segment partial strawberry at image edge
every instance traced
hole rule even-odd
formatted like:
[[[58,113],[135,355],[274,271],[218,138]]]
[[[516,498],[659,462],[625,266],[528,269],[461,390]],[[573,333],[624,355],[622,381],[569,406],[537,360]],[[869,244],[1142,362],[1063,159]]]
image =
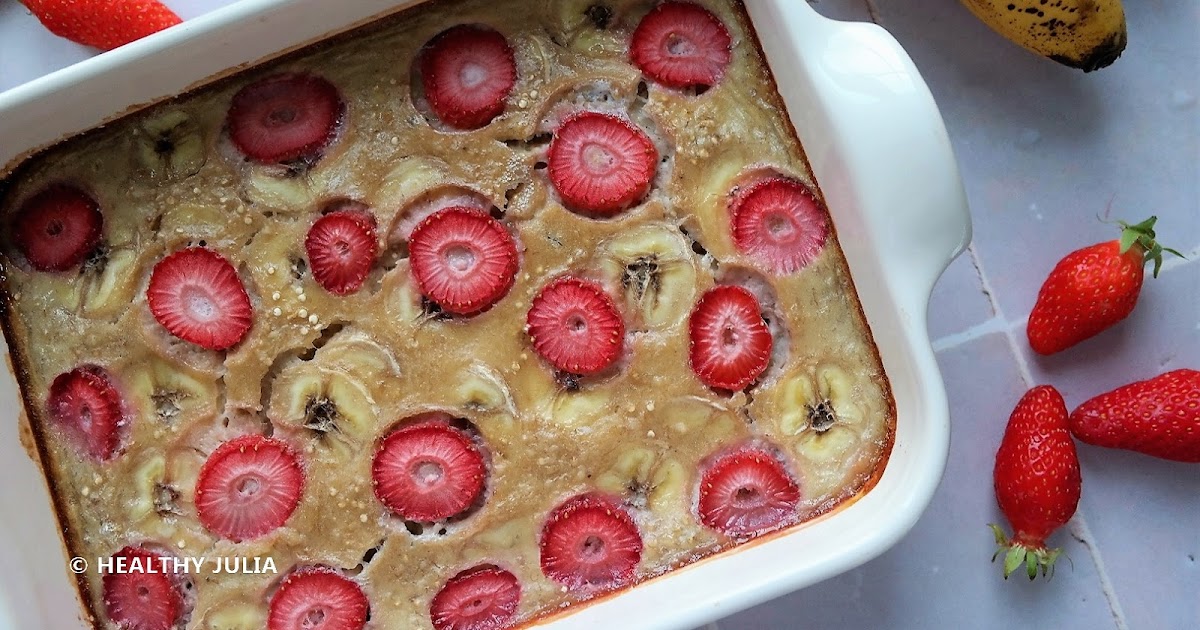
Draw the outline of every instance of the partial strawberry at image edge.
[[[110,0],[21,0],[22,4],[51,32],[68,40],[105,51],[110,50],[183,22],[170,8],[155,0],[124,0],[117,2]]]
[[[1178,369],[1141,381],[1133,382],[1089,399],[1074,410],[1069,417],[1071,433],[1082,442],[1101,447],[1127,450],[1167,460],[1188,463],[1200,463],[1200,370]]]

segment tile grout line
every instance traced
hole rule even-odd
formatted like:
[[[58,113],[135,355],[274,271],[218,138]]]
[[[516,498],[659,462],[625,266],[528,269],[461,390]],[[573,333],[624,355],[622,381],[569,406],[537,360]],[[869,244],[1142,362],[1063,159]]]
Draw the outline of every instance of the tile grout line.
[[[878,25],[882,26],[879,15],[879,12],[874,0],[864,0],[868,14],[872,22]]]
[[[1117,630],[1128,630],[1128,625],[1114,587],[1109,577],[1098,548],[1094,543],[1090,529],[1082,512],[1076,512],[1068,524],[1068,531],[1077,540],[1087,548],[1097,571],[1101,587]],[[1027,387],[1033,387],[1034,381],[1029,365],[1020,349],[1014,334],[1013,326],[1004,326],[1004,335],[1021,377]],[[970,246],[968,253],[979,277],[983,290],[988,297],[996,317],[1004,321],[1003,311],[997,299],[974,248]]]

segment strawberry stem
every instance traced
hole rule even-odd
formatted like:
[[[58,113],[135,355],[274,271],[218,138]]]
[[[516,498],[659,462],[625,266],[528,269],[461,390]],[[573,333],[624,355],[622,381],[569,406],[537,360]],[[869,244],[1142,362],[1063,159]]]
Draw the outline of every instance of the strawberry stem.
[[[1048,549],[1044,546],[1032,547],[1010,540],[997,524],[989,524],[997,544],[997,548],[992,558],[993,563],[1002,553],[1004,557],[1004,576],[1006,580],[1023,565],[1026,573],[1032,582],[1040,572],[1048,580],[1053,578],[1055,563],[1062,552],[1060,548]]]
[[[1157,277],[1163,263],[1163,253],[1166,252],[1182,258],[1187,258],[1177,250],[1164,247],[1155,240],[1156,236],[1154,226],[1157,220],[1157,216],[1152,216],[1137,224],[1129,224],[1123,221],[1118,221],[1122,231],[1119,241],[1119,252],[1123,254],[1129,251],[1135,244],[1139,246],[1143,253],[1143,263],[1153,261],[1153,277]]]

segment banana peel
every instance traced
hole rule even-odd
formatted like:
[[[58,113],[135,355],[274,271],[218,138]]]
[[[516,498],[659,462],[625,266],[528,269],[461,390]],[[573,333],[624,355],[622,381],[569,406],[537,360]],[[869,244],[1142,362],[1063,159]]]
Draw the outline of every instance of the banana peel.
[[[1120,56],[1127,44],[1127,30],[1125,16],[1121,0],[961,0],[962,4],[988,26],[1011,41],[1033,52],[1068,66],[1089,72],[1109,66]]]

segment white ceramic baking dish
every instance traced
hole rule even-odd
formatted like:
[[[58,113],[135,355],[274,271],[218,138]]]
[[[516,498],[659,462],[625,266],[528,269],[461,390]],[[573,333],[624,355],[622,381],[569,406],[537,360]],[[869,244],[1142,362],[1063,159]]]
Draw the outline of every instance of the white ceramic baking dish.
[[[875,25],[835,22],[820,17],[802,0],[746,0],[747,8],[831,212],[895,396],[898,424],[890,460],[876,487],[860,499],[817,520],[682,569],[541,624],[561,628],[690,628],[822,580],[865,562],[889,548],[913,526],[939,483],[948,449],[949,425],[946,395],[925,327],[929,292],[942,270],[969,242],[970,227],[965,198],[949,141],[934,101],[912,62],[893,38]],[[244,0],[120,49],[100,55],[0,95],[0,166],[26,153],[217,76],[414,4],[420,0]],[[0,383],[0,628],[81,628],[81,609],[40,470],[19,445],[17,425],[20,402],[11,374]]]

